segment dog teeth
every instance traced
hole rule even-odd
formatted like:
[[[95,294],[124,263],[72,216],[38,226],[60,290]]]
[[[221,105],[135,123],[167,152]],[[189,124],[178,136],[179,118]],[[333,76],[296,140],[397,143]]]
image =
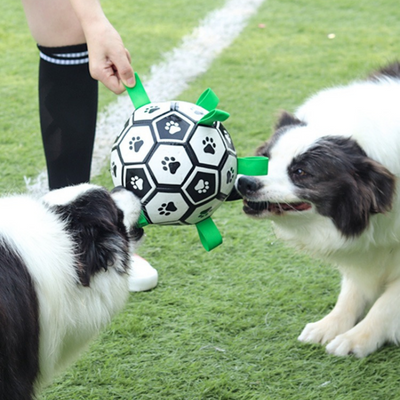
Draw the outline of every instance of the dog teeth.
[[[268,202],[247,202],[247,205],[254,210],[258,211],[262,211],[268,208]]]
[[[251,209],[258,212],[267,210],[272,213],[281,213],[287,211],[304,211],[312,207],[309,203],[275,203],[264,201],[260,202],[250,201],[245,201],[245,204]]]

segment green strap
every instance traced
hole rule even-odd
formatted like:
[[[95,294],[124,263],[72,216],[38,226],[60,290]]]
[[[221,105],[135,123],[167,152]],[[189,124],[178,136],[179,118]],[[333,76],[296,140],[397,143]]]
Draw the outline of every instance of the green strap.
[[[222,236],[219,231],[212,219],[210,217],[196,224],[196,226],[199,236],[201,242],[203,246],[207,251],[211,251],[216,247],[222,244],[223,241]],[[139,220],[136,225],[138,228],[142,228],[148,225],[149,223],[146,218],[142,210]]]
[[[212,89],[209,88],[203,92],[200,96],[196,103],[196,105],[200,106],[208,111],[210,111],[214,110],[217,106],[219,102],[219,98],[216,95],[212,90]]]
[[[214,109],[208,113],[199,120],[198,124],[203,125],[212,126],[215,121],[219,121],[222,122],[229,118],[230,114],[224,111],[216,109]]]
[[[136,225],[139,229],[140,228],[147,226],[149,223],[145,216],[143,211],[142,210],[138,221]]]
[[[132,88],[126,87],[126,89],[128,93],[135,108],[136,109],[151,103],[151,102],[137,73],[135,73],[136,85]]]
[[[251,176],[260,176],[268,174],[268,165],[269,159],[266,157],[246,157],[237,159],[238,163],[238,174],[246,175]]]
[[[222,236],[219,231],[212,219],[210,217],[196,224],[196,227],[202,244],[206,251],[211,251],[216,247],[222,244],[223,241]]]

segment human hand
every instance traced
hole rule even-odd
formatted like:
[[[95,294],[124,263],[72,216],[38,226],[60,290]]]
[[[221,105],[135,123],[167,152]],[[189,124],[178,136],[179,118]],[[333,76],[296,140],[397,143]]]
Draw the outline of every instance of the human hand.
[[[99,24],[92,24],[89,30],[85,31],[89,54],[89,65],[91,76],[100,81],[109,89],[115,93],[120,94],[125,90],[125,86],[132,87],[135,85],[134,71],[131,65],[131,58],[129,52],[125,47],[120,36],[113,26],[107,20]]]

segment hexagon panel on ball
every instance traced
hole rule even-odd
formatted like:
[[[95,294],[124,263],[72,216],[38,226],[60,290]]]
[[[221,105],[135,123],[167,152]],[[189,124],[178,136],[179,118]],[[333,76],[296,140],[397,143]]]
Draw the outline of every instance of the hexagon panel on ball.
[[[216,209],[222,204],[222,201],[221,201],[216,198],[212,200],[211,200],[205,204],[206,205],[196,207],[194,211],[187,217],[185,218],[185,222],[191,224],[197,224],[197,223],[202,221],[211,216]]]
[[[229,133],[223,125],[222,123],[218,122],[216,126],[216,127],[221,134],[229,152],[234,155],[236,156],[236,151]]]
[[[218,171],[199,167],[197,166],[183,187],[184,192],[196,206],[208,200],[214,199],[218,193],[219,182],[218,175]]]
[[[144,162],[147,156],[152,148],[154,144],[154,139],[152,135],[151,130],[149,126],[144,126],[140,125],[138,126],[134,125],[129,129],[127,131],[117,144],[119,146],[120,150],[121,157],[125,165],[132,163],[139,163]]]
[[[156,185],[147,170],[146,165],[136,165],[129,167],[125,167],[123,179],[123,186],[127,189],[131,191],[137,196],[144,202],[156,189]]]
[[[179,224],[182,217],[186,214],[189,209],[189,206],[180,193],[167,193],[159,191],[149,200],[142,203],[144,207],[144,211],[149,222],[156,224],[164,224],[168,225],[173,224]]]
[[[204,164],[213,166],[218,167],[222,160],[226,152],[226,149],[222,138],[218,130],[212,127],[198,126],[196,130],[190,140],[189,143],[195,154],[200,164]]]
[[[175,111],[173,111],[157,119],[152,121],[153,128],[157,136],[159,141],[179,142],[183,142],[186,140],[194,126],[194,123],[183,115]]]
[[[229,196],[233,189],[237,175],[237,158],[231,154],[229,154],[223,165],[221,169],[221,185],[220,190],[224,197],[225,198]]]
[[[181,185],[192,169],[192,162],[189,157],[185,148],[183,145],[160,144],[156,149],[148,162],[149,167],[156,179],[158,184],[162,185],[166,184],[173,185]]]

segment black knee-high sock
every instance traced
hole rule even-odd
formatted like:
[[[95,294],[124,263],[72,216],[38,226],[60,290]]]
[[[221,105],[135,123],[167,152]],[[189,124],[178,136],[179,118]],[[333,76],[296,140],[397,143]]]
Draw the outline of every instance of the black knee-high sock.
[[[98,92],[98,82],[89,75],[87,48],[86,44],[71,46],[52,48],[38,46],[40,53],[39,78],[39,107],[42,136],[49,181],[49,188],[53,189],[89,181],[97,114]]]

